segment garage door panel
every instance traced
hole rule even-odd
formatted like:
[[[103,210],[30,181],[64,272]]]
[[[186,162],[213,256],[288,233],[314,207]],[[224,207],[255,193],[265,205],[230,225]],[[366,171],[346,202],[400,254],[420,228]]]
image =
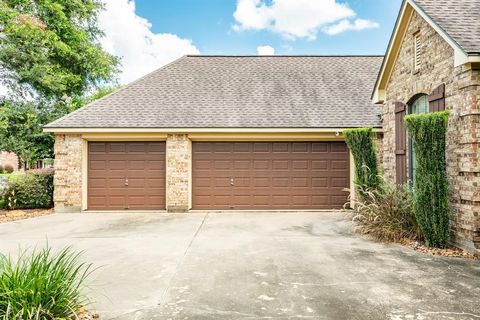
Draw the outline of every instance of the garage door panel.
[[[116,154],[114,153],[121,154],[125,154],[126,148],[125,143],[106,143],[106,149],[107,149],[109,154]]]
[[[253,143],[253,152],[256,153],[260,153],[258,154],[265,153],[269,153],[270,149],[270,143],[266,143],[258,142],[257,143]]]
[[[213,162],[213,169],[218,170],[226,169],[230,169],[231,165],[231,161],[227,160],[218,160]]]
[[[329,143],[327,142],[313,142],[312,145],[312,153],[328,153],[329,149]]]
[[[105,154],[107,146],[107,144],[105,143],[96,143],[94,144],[89,144],[89,154],[101,154],[101,155]]]
[[[234,164],[233,165],[234,169],[243,170],[248,170],[252,168],[251,165],[251,161],[247,160],[234,160]]]
[[[88,209],[101,210],[146,209],[165,209],[165,142],[89,142],[88,169]],[[128,178],[128,185],[124,184]]]
[[[289,186],[290,184],[290,178],[288,177],[280,177],[282,178],[277,177],[273,177],[272,180],[272,187],[283,187],[285,188]]]
[[[303,143],[300,142],[292,144],[292,153],[305,153],[309,152],[309,148],[311,144],[309,143]]]
[[[346,144],[338,143],[334,144],[331,144],[331,152],[334,153],[348,153],[348,149]]]
[[[287,142],[284,143],[280,142],[272,145],[272,152],[275,153],[288,153],[290,149],[291,144]]]
[[[332,178],[331,181],[331,186],[334,187],[339,187],[337,188],[346,187],[344,186],[348,185],[348,179],[346,178]]]
[[[292,187],[307,187],[311,184],[309,183],[310,178],[308,177],[303,178],[293,177],[291,183]]]
[[[304,170],[308,169],[309,161],[307,160],[293,160],[292,163],[292,170]]]
[[[222,208],[227,209],[232,205],[237,209],[290,209],[340,208],[347,199],[347,193],[341,190],[348,187],[349,181],[349,155],[348,150],[344,142],[232,142],[193,142],[193,206],[197,209]],[[230,178],[234,178],[234,184],[230,186]],[[222,189],[218,188],[221,184]]]
[[[251,152],[252,149],[250,148],[252,147],[251,144],[239,143],[233,143],[233,152],[240,153],[247,153]]]

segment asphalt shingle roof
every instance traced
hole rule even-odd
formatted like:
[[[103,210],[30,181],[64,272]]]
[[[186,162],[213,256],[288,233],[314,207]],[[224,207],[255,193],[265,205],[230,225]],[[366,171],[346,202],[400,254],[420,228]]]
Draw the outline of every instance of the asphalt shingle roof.
[[[379,107],[372,105],[370,97],[383,57],[379,56],[186,56],[130,84],[116,92],[45,126],[49,128],[269,128],[340,128],[366,126],[379,127]]]
[[[429,16],[467,53],[480,53],[480,0],[414,0],[428,16]]]

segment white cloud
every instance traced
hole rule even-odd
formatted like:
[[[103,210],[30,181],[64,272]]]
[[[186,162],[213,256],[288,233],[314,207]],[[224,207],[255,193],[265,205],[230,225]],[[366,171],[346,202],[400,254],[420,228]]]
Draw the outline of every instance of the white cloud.
[[[371,28],[375,28],[379,27],[379,23],[369,20],[361,19],[357,19],[352,23],[353,22],[347,20],[343,20],[338,23],[334,25],[328,26],[328,27],[324,29],[324,32],[330,35],[335,35],[348,30],[362,30]]]
[[[152,33],[150,21],[135,14],[135,1],[123,0],[104,0],[106,10],[102,12],[99,18],[99,27],[104,30],[105,36],[101,41],[103,48],[110,53],[121,57],[121,61],[122,65],[121,69],[120,82],[124,84],[132,81],[186,54],[198,54],[199,50],[194,46],[191,40],[181,38],[174,34],[164,33]]]
[[[257,47],[257,51],[258,55],[274,55],[275,53],[275,49],[273,47],[266,45],[264,46],[259,46]]]
[[[237,0],[237,6],[233,16],[237,22],[234,26],[234,30],[240,31],[245,30],[268,30],[280,34],[289,39],[304,38],[311,40],[315,39],[319,31],[323,31],[330,26],[344,20],[352,24],[351,20],[357,15],[350,7],[343,3],[339,3],[335,0],[273,0],[270,4],[263,0]],[[368,20],[358,19],[353,24],[355,26],[358,20],[360,25],[367,21],[370,23],[369,27],[376,23]],[[355,28],[347,28],[346,30]]]

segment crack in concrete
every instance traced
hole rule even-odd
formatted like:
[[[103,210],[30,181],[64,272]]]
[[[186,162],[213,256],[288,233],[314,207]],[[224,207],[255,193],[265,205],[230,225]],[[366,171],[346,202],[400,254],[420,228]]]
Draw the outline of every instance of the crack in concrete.
[[[163,293],[158,304],[159,306],[163,306],[165,304],[167,296],[169,292],[174,279],[177,275],[180,269],[183,264],[188,253],[193,243],[200,231],[204,225],[209,214],[210,213],[206,213],[200,224],[186,248],[182,257],[177,265],[176,269],[172,276],[171,277],[168,282],[168,284]]]
[[[183,255],[177,265],[175,271],[170,278],[166,287],[160,298],[160,302],[159,302],[154,305],[150,306],[146,306],[140,309],[132,310],[110,319],[112,320],[121,319],[127,315],[136,313],[148,310],[153,310],[157,308],[165,306],[167,296],[170,290],[172,284],[180,269],[183,264],[188,253],[193,243],[200,231],[204,225],[209,214],[210,213],[206,213],[197,229],[193,235],[185,250],[184,251]],[[134,318],[137,319],[137,316]]]

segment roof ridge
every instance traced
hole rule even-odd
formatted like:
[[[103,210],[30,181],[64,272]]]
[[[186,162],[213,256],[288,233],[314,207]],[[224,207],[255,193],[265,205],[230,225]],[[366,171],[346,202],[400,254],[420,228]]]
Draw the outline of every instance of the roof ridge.
[[[187,57],[197,57],[201,58],[206,57],[219,57],[244,58],[242,57],[248,58],[252,58],[275,57],[384,57],[384,55],[378,54],[357,54],[359,55],[350,54],[340,55],[342,54],[334,55],[321,55],[309,54],[287,55],[284,54],[280,55],[257,55],[251,54],[253,55],[244,54],[234,55],[236,54],[231,55],[223,54],[188,54]]]

